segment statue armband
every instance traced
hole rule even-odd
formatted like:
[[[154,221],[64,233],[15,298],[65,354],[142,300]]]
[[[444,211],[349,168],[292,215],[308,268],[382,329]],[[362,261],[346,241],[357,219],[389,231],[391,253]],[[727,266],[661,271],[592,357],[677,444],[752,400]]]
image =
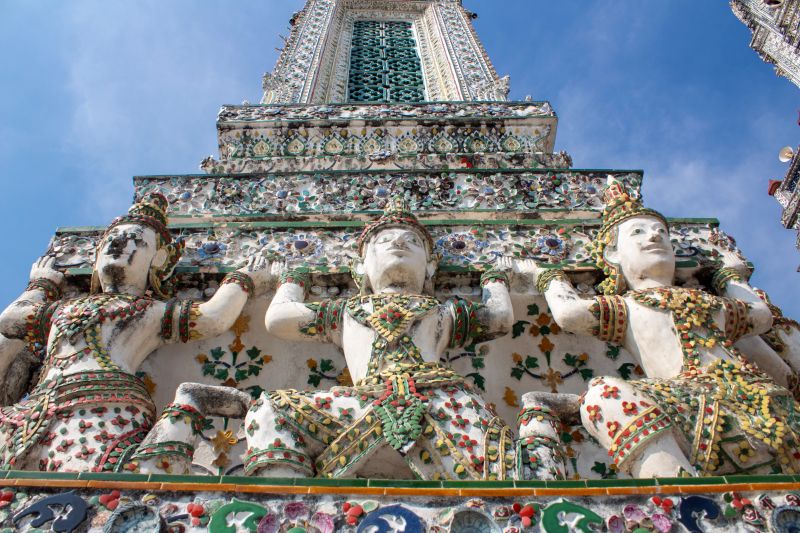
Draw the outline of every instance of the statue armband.
[[[749,314],[750,308],[749,304],[743,301],[729,298],[722,298],[725,315],[725,337],[733,344],[752,330],[752,323],[749,318]]]
[[[190,300],[181,301],[178,319],[178,331],[181,342],[185,343],[200,337],[199,333],[195,330],[196,324],[196,320],[202,315],[199,309],[200,304]]]
[[[478,319],[478,311],[483,305],[460,298],[455,298],[447,302],[453,321],[452,331],[448,345],[448,349],[453,349],[468,346],[479,340],[484,330]]]
[[[312,336],[318,336],[323,339],[328,338],[333,334],[341,329],[344,311],[347,301],[346,299],[337,299],[333,300],[324,300],[320,302],[304,304],[307,308],[315,312],[316,315],[314,320],[300,328],[300,332],[305,335]]]
[[[251,277],[243,272],[235,271],[227,274],[220,285],[234,284],[239,286],[244,291],[247,296],[253,295],[255,291],[255,286]]]
[[[744,281],[740,273],[734,269],[726,267],[727,268],[722,268],[716,271],[712,278],[711,285],[713,289],[717,294],[722,295],[727,284],[732,281],[736,281],[740,282]]]
[[[299,270],[288,270],[281,273],[279,281],[279,286],[288,283],[293,283],[299,285],[305,289],[310,279],[309,273],[307,271]]]
[[[160,337],[166,341],[170,341],[174,338],[175,330],[174,332],[176,318],[175,315],[177,310],[178,339],[184,343],[200,338],[200,334],[196,330],[196,320],[201,316],[200,307],[201,304],[190,300],[180,300],[175,298],[167,301],[163,315],[161,320]]]
[[[176,297],[166,302],[165,309],[161,320],[160,337],[165,340],[168,341],[172,339],[174,334],[174,320],[175,322],[174,312],[176,307],[180,302]]]
[[[568,279],[564,271],[560,269],[547,269],[540,273],[536,282],[536,288],[539,293],[544,295],[549,288],[552,282],[558,279],[568,281]]]
[[[58,300],[62,297],[62,292],[60,287],[54,282],[46,278],[38,278],[30,281],[26,287],[26,291],[41,290],[44,294],[46,301],[50,302]]]
[[[621,344],[624,341],[628,323],[628,309],[623,297],[619,296],[597,296],[594,303],[590,309],[597,320],[597,325],[594,327],[593,334],[601,340],[617,344]]]
[[[480,286],[482,287],[490,283],[497,282],[504,284],[508,289],[509,285],[509,277],[507,273],[502,271],[496,270],[490,270],[483,272],[480,278]]]

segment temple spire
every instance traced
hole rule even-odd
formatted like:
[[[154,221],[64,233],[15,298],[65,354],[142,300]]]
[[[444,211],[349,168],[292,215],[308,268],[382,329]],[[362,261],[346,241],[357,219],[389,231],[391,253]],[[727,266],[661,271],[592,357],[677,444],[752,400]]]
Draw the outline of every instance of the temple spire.
[[[409,103],[427,101],[505,101],[509,91],[508,76],[500,78],[495,71],[471,23],[474,14],[464,9],[459,0],[420,0],[404,2],[393,0],[308,0],[303,10],[293,15],[291,20],[292,30],[273,72],[264,76],[263,104],[294,103]]]

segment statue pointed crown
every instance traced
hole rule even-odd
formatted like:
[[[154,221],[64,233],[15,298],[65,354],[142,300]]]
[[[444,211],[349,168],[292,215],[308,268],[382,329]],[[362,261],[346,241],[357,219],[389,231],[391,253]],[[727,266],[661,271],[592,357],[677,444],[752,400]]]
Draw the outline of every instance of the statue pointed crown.
[[[652,209],[643,206],[640,198],[635,198],[627,191],[622,183],[610,176],[609,175],[607,188],[604,193],[605,207],[602,216],[603,224],[598,234],[598,239],[608,234],[613,227],[625,220],[637,216],[651,216],[660,220],[667,226],[666,218],[660,213]]]
[[[168,217],[167,219],[168,200],[162,193],[151,192],[146,194],[132,205],[129,209],[127,215],[116,218],[107,227],[106,232],[110,231],[113,227],[123,224],[142,224],[147,226],[154,230],[160,239],[159,247],[169,244],[172,240],[170,233],[167,227]]]
[[[668,227],[667,219],[659,212],[643,206],[640,198],[632,196],[625,188],[623,184],[609,175],[607,188],[604,193],[605,207],[602,216],[603,223],[595,239],[588,247],[592,258],[598,267],[602,269],[607,278],[597,286],[605,294],[618,294],[622,292],[624,284],[618,266],[608,263],[605,257],[605,250],[616,239],[613,230],[616,226],[627,219],[639,216],[648,216],[653,217],[661,221]]]
[[[370,238],[381,230],[390,227],[400,227],[410,229],[417,232],[423,239],[426,245],[429,254],[433,253],[434,245],[432,237],[428,230],[423,226],[417,218],[411,211],[405,198],[403,197],[396,197],[388,202],[385,208],[384,213],[378,220],[366,226],[362,232],[358,239],[358,254],[363,257],[366,245]]]

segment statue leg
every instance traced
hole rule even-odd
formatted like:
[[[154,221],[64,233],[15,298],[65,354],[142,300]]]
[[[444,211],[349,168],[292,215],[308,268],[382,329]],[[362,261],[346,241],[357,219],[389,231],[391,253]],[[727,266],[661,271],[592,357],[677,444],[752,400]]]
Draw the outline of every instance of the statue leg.
[[[557,394],[541,392],[530,392],[522,396],[523,407],[519,417],[519,438],[517,448],[518,479],[531,479],[548,480],[565,479],[566,467],[566,457],[561,439],[561,424],[577,421],[580,405],[580,397],[572,394]]]
[[[609,377],[593,379],[580,408],[582,421],[587,430],[609,453],[618,469],[629,473],[636,478],[677,476],[684,472],[695,473],[677,439],[671,422],[650,397],[639,391],[631,384],[621,379]]]
[[[288,390],[265,393],[252,405],[245,419],[245,427],[248,451],[245,460],[246,475],[266,477],[313,477],[316,473],[315,460],[345,430],[355,417],[360,416],[363,410],[348,388],[338,388],[331,391],[303,392]]]
[[[197,439],[208,424],[207,416],[222,416],[236,418],[243,418],[250,403],[250,395],[232,388],[190,383],[183,383],[178,387],[174,401],[164,409],[161,417],[144,440],[132,458],[137,464],[139,473],[152,473],[189,474]]]
[[[430,407],[422,422],[423,430],[415,445],[409,450],[405,458],[412,470],[423,479],[466,480],[500,480],[515,478],[514,461],[515,456],[512,432],[479,395],[456,385],[435,389],[424,389],[419,391],[430,398]]]

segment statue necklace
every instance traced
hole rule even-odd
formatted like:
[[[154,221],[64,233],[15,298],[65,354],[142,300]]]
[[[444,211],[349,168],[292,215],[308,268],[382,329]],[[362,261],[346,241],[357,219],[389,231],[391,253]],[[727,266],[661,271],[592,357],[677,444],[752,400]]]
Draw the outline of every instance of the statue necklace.
[[[55,367],[63,369],[83,356],[92,355],[103,370],[119,370],[118,366],[113,362],[101,340],[101,331],[104,323],[121,318],[131,319],[143,315],[153,303],[151,299],[122,294],[97,294],[67,302],[56,311],[53,317],[52,326],[55,331],[55,337],[49,344],[48,355],[42,375],[45,376],[50,368]],[[88,347],[77,352],[61,356],[56,354],[56,350],[61,340],[72,338],[82,333]]]
[[[422,295],[389,294],[381,295],[358,296],[348,299],[346,306],[348,314],[361,324],[375,331],[378,336],[373,343],[367,373],[368,377],[377,375],[385,362],[396,364],[406,363],[419,364],[423,362],[419,349],[414,343],[408,331],[414,323],[439,305],[439,301],[434,297]],[[369,313],[363,309],[366,304],[370,304],[373,312]]]

